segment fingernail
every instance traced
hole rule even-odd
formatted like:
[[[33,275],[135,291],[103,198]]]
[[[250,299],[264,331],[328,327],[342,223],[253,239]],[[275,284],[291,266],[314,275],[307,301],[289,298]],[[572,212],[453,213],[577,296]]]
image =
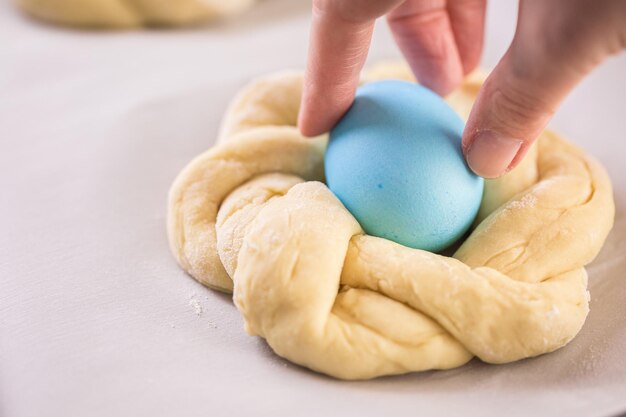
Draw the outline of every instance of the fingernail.
[[[523,142],[522,140],[499,136],[492,131],[486,130],[477,132],[468,149],[466,158],[468,164],[473,171],[480,176],[486,178],[496,178],[506,173],[513,160],[520,149]]]

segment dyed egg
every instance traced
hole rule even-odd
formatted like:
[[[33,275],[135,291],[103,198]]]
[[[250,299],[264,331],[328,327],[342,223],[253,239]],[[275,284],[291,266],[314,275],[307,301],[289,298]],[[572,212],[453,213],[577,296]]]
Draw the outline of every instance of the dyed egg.
[[[331,132],[325,159],[325,172],[328,186],[354,216],[368,234],[392,240],[406,246],[435,252],[443,250],[459,239],[470,227],[479,209],[485,182],[468,168],[461,152],[461,138],[464,124],[460,117],[438,95],[419,85],[403,81],[387,80],[366,84],[358,90],[352,106]]]

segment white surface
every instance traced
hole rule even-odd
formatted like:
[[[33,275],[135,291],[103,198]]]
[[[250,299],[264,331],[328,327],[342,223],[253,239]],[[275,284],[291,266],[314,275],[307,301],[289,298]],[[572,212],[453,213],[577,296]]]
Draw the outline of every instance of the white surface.
[[[227,296],[205,289],[179,270],[168,251],[165,233],[165,199],[170,182],[187,161],[211,145],[227,101],[251,77],[271,70],[304,66],[308,20],[308,3],[289,0],[267,0],[242,18],[215,26],[193,30],[114,33],[91,33],[47,27],[23,18],[2,0],[0,13],[0,415],[10,417],[41,416],[115,416],[362,415],[527,415],[610,416],[626,410],[626,216],[626,140],[626,55],[607,62],[571,95],[552,125],[588,150],[606,164],[614,181],[618,214],[616,226],[598,260],[590,268],[591,312],[583,331],[569,346],[553,354],[504,366],[490,366],[475,360],[460,369],[349,383],[333,380],[302,369],[277,358],[261,340],[245,335],[239,314]],[[492,66],[512,37],[515,2],[491,2],[484,66]],[[369,61],[398,55],[384,26],[379,27]]]

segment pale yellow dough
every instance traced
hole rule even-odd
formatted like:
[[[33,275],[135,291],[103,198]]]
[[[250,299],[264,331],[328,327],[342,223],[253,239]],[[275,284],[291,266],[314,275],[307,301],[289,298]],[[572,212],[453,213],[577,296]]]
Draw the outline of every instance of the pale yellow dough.
[[[599,163],[553,133],[545,132],[521,166],[500,179],[487,182],[477,226],[452,258],[414,249],[364,234],[358,223],[323,183],[323,152],[327,138],[304,139],[295,127],[303,79],[300,73],[282,73],[256,80],[237,96],[225,116],[218,144],[189,163],[175,180],[169,195],[168,230],[171,250],[182,267],[201,283],[221,291],[234,291],[234,302],[244,317],[247,333],[263,337],[277,354],[303,366],[343,379],[361,379],[406,372],[459,367],[475,356],[488,363],[505,363],[550,352],[565,345],[580,331],[588,312],[587,276],[584,266],[596,256],[613,224],[614,208],[610,180]],[[447,101],[466,117],[483,78],[475,73]],[[384,64],[365,74],[364,81],[388,77],[412,79],[404,64]]]
[[[40,19],[63,25],[86,27],[119,28],[129,28],[141,26],[176,26],[196,24],[224,16],[241,12],[250,6],[255,0],[16,0],[17,4],[29,14]]]

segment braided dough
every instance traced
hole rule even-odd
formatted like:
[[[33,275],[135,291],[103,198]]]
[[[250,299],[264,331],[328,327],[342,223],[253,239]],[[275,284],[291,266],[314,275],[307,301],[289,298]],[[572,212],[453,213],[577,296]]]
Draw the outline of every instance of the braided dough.
[[[144,26],[178,26],[198,23],[210,20],[223,16],[241,12],[250,6],[254,0],[131,0],[16,0],[18,5],[29,14],[40,19],[64,25],[88,27],[126,28]]]
[[[452,257],[409,248],[384,239],[365,235],[357,222],[322,182],[325,138],[304,139],[295,128],[303,80],[300,73],[283,73],[256,80],[235,98],[225,117],[217,145],[190,162],[175,180],[169,195],[168,230],[171,250],[182,267],[200,282],[219,291],[234,292],[234,301],[244,318],[247,333],[263,337],[277,354],[303,366],[343,379],[361,379],[406,372],[459,367],[475,356],[488,363],[505,363],[550,352],[565,345],[579,332],[588,312],[587,276],[584,266],[596,256],[613,224],[614,209],[610,180],[602,167],[576,147],[546,131],[520,167],[500,179],[488,182],[476,227]],[[462,115],[466,117],[483,78],[474,74],[447,100]],[[411,79],[409,70],[401,64],[386,64],[368,72],[365,81],[382,78]]]

